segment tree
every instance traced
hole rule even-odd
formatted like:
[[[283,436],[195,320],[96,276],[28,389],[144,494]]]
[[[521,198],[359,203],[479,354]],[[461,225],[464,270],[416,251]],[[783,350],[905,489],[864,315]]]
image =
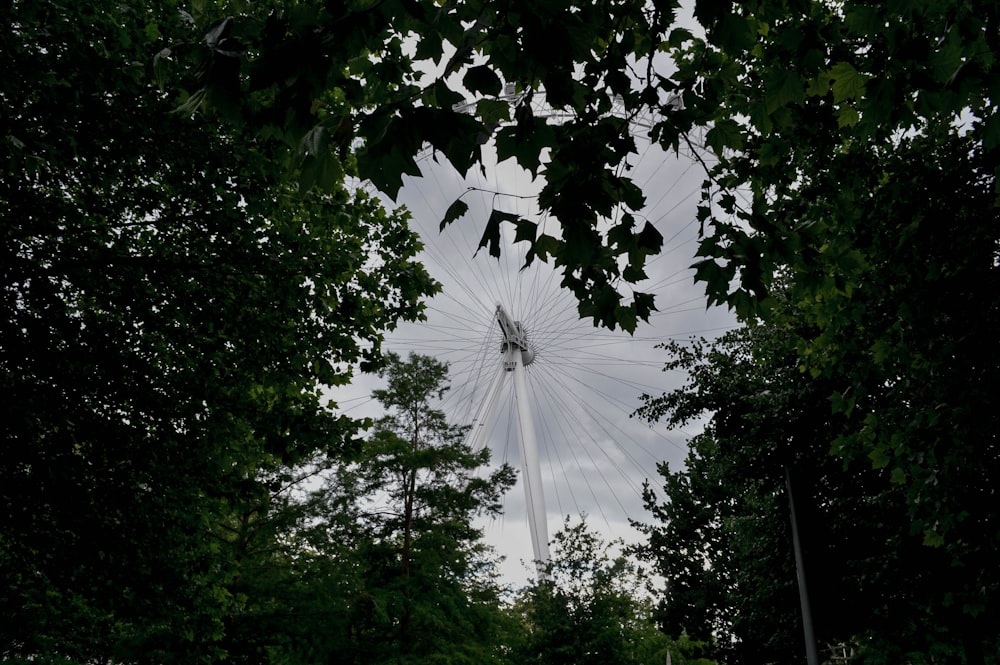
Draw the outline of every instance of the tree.
[[[884,494],[905,493],[905,522],[922,536],[923,557],[950,559],[950,573],[933,580],[935,618],[967,635],[966,658],[981,663],[983,636],[990,645],[990,620],[997,581],[984,561],[997,557],[998,533],[990,506],[998,463],[992,398],[998,358],[987,337],[996,326],[998,122],[996,84],[998,10],[994,3],[942,1],[914,3],[802,2],[696,3],[695,16],[706,30],[703,37],[678,28],[669,35],[678,69],[669,78],[681,100],[656,129],[665,143],[683,142],[689,129],[700,126],[719,163],[709,170],[699,217],[704,229],[697,269],[712,302],[729,304],[750,322],[758,318],[785,326],[791,317],[798,365],[828,393],[832,409],[853,424],[831,442],[830,451],[848,466],[861,462],[883,470]],[[794,314],[788,315],[775,301],[791,298]]]
[[[510,662],[547,664],[630,663],[660,663],[665,659],[667,641],[654,628],[639,572],[634,563],[623,555],[612,556],[609,548],[582,518],[575,525],[567,518],[562,529],[553,537],[554,552],[542,575],[522,592],[514,607],[522,618],[525,634],[521,642],[514,646]]]
[[[419,247],[400,213],[387,213],[368,196],[341,188],[308,193],[271,177],[266,142],[178,114],[153,80],[153,55],[187,28],[176,2],[91,2],[71,5],[16,1],[2,6],[2,50],[11,70],[0,88],[3,121],[0,189],[3,315],[0,343],[4,413],[0,481],[0,651],[4,658],[79,662],[152,660],[190,662],[218,659],[226,620],[242,603],[230,591],[238,567],[220,541],[226,525],[268,499],[270,482],[279,471],[320,451],[336,455],[348,449],[355,426],[326,403],[324,387],[348,381],[352,365],[377,362],[381,335],[401,318],[414,318],[434,285],[412,257]]]
[[[996,533],[980,539],[985,517],[976,510],[992,492],[988,479],[996,469],[993,421],[984,419],[997,359],[981,338],[995,324],[997,215],[996,182],[998,124],[994,91],[998,11],[992,3],[938,2],[909,4],[760,2],[698,7],[708,37],[680,39],[677,81],[687,107],[665,123],[676,129],[707,122],[713,126],[705,138],[721,159],[710,173],[700,217],[705,229],[698,269],[713,302],[728,303],[745,316],[767,316],[772,294],[785,291],[798,303],[800,361],[812,375],[844,379],[833,407],[846,413],[859,408],[869,413],[868,427],[838,440],[836,454],[892,468],[891,480],[906,487],[912,520],[932,546],[956,547],[956,560],[979,560],[973,549],[996,547]],[[737,203],[741,191],[751,198],[746,205]]]
[[[828,424],[820,401],[819,419],[795,391],[798,377],[793,365],[791,375],[749,343],[749,335],[743,330],[728,334],[715,344],[696,343],[688,347],[676,342],[666,345],[671,358],[666,368],[683,369],[690,375],[689,385],[656,398],[647,397],[639,415],[654,421],[665,417],[674,427],[709,415],[703,432],[692,438],[685,468],[675,471],[661,465],[665,500],[661,504],[647,487],[646,504],[656,522],[641,528],[649,536],[645,551],[666,581],[656,617],[668,635],[689,637],[713,645],[714,657],[729,663],[796,662],[802,660],[801,635],[787,515],[783,508],[781,468],[795,457],[811,460],[809,449],[822,446],[822,438],[811,439]],[[809,421],[813,430],[804,436],[791,433]],[[801,419],[792,414],[809,414]]]
[[[923,546],[921,534],[910,527],[904,490],[887,482],[888,471],[860,461],[845,463],[825,453],[836,438],[858,426],[847,417],[831,413],[828,402],[831,386],[799,370],[794,335],[784,326],[758,326],[730,333],[713,344],[669,345],[670,367],[689,370],[690,385],[647,401],[640,413],[652,419],[665,418],[674,426],[707,416],[705,431],[695,437],[684,469],[661,468],[666,500],[660,503],[650,491],[646,501],[656,521],[643,527],[649,538],[646,551],[668,583],[657,616],[668,635],[686,633],[695,639],[714,640],[716,656],[728,662],[801,662],[802,632],[791,539],[785,473],[791,474],[805,559],[805,572],[820,645],[852,644],[865,662],[930,662],[964,653],[971,663],[994,641],[985,616],[970,616],[941,590],[963,588],[967,571],[955,568],[947,551]]]
[[[500,495],[514,483],[514,471],[506,464],[487,474],[479,471],[488,461],[489,451],[473,453],[463,441],[467,428],[450,424],[435,404],[447,389],[447,366],[427,356],[411,355],[405,360],[391,353],[381,373],[388,386],[373,393],[388,413],[376,420],[370,437],[356,454],[335,465],[332,475],[313,499],[317,522],[312,529],[314,547],[348,562],[358,585],[349,601],[350,663],[409,662],[486,663],[499,657],[500,591],[491,575],[492,565],[473,518],[500,512]]]

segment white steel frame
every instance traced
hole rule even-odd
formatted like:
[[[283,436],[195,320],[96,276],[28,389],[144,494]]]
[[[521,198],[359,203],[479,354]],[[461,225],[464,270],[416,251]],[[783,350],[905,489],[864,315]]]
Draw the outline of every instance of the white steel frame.
[[[521,323],[513,319],[503,306],[497,304],[496,317],[502,337],[501,350],[503,361],[499,370],[489,385],[488,391],[473,422],[467,441],[473,451],[479,451],[485,446],[496,419],[501,388],[506,375],[512,375],[514,394],[517,410],[522,469],[522,480],[525,491],[529,529],[537,572],[542,578],[549,559],[549,550],[547,518],[533,415],[527,389],[525,369],[534,359],[534,349],[529,345],[526,332]]]

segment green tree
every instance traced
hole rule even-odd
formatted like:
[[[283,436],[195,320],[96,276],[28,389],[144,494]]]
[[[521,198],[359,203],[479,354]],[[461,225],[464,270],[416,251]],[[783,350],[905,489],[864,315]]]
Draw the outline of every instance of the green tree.
[[[705,39],[678,34],[676,82],[686,107],[665,120],[661,130],[675,142],[686,127],[711,126],[705,138],[720,160],[710,173],[700,215],[704,230],[698,269],[713,302],[727,303],[746,316],[767,316],[773,292],[784,291],[798,304],[800,363],[814,376],[842,381],[832,407],[846,414],[864,410],[864,428],[840,438],[833,452],[849,459],[865,459],[892,470],[890,479],[906,488],[911,518],[931,546],[951,547],[957,560],[971,564],[995,549],[998,534],[978,507],[987,505],[996,466],[994,423],[989,409],[998,359],[985,337],[996,325],[998,124],[995,100],[998,14],[996,4],[941,1],[916,3],[806,2],[698,3],[698,16],[708,31]]]
[[[281,469],[320,452],[340,455],[356,426],[328,405],[323,389],[349,380],[348,367],[377,361],[381,335],[400,319],[419,315],[419,298],[434,288],[413,257],[418,247],[402,213],[387,213],[369,197],[340,188],[307,194],[273,178],[265,142],[182,116],[153,82],[153,55],[187,28],[174,1],[59,3],[13,1],[0,6],[2,51],[9,70],[0,86],[0,212],[2,216],[0,354],[4,411],[0,479],[0,656],[35,660],[199,662],[221,658],[226,620],[243,602],[230,591],[239,568],[220,539],[227,527],[268,500],[270,479]]]
[[[524,635],[513,647],[510,662],[548,664],[662,663],[665,658],[668,640],[656,630],[651,618],[651,608],[636,564],[623,555],[611,555],[610,548],[588,525],[585,518],[574,524],[567,518],[563,528],[553,538],[553,554],[540,577],[522,591],[514,606],[524,626]]]
[[[709,170],[699,217],[704,229],[697,268],[711,301],[730,305],[748,320],[760,317],[792,331],[797,363],[850,426],[839,429],[828,450],[850,468],[859,463],[882,469],[883,497],[903,492],[906,513],[887,512],[893,532],[912,527],[927,549],[916,556],[950,560],[928,587],[927,607],[953,642],[964,633],[966,659],[982,663],[982,643],[990,644],[998,580],[987,561],[995,559],[1000,538],[991,507],[998,464],[994,399],[998,360],[992,333],[997,324],[997,195],[998,133],[996,81],[998,7],[991,2],[764,2],[697,2],[694,10],[705,36],[677,29],[669,37],[677,67],[668,84],[684,102],[667,110],[656,131],[666,144],[681,142],[698,126],[719,162]],[[787,296],[793,302],[791,315],[776,303]]]
[[[513,5],[467,0],[444,4],[414,2],[280,7],[266,18],[247,11],[228,20],[219,10],[199,13],[184,57],[177,57],[186,111],[208,107],[262,136],[280,136],[301,150],[305,172],[354,172],[348,148],[358,146],[357,173],[393,196],[404,174],[418,174],[414,157],[427,143],[463,172],[479,162],[481,141],[493,135],[501,158],[512,158],[544,180],[538,204],[563,226],[558,237],[539,235],[533,222],[497,212],[484,224],[483,247],[499,253],[499,224],[513,222],[535,257],[554,260],[580,300],[581,315],[630,329],[652,309],[649,293],[623,297],[618,287],[642,278],[645,259],[661,247],[657,231],[637,221],[643,197],[621,164],[635,151],[628,119],[652,111],[656,118],[651,136],[673,149],[699,136],[716,157],[704,183],[697,270],[712,303],[725,303],[747,318],[765,314],[777,279],[788,286],[814,329],[801,342],[802,362],[819,374],[858,360],[881,369],[890,355],[913,370],[915,387],[926,367],[956,378],[974,372],[969,413],[991,394],[993,361],[971,361],[983,347],[977,335],[961,335],[956,344],[935,345],[962,318],[946,307],[930,328],[912,302],[896,302],[892,313],[860,309],[857,296],[884,292],[886,283],[898,292],[947,294],[929,302],[969,313],[977,331],[991,331],[995,312],[996,169],[1000,128],[995,97],[999,14],[994,2],[955,0],[896,3],[815,0],[695,1],[693,13],[703,32],[675,24],[679,2],[523,2]],[[845,437],[838,453],[893,464],[907,484],[913,518],[932,544],[958,543],[986,517],[965,516],[968,505],[990,505],[981,480],[963,477],[977,458],[996,459],[990,437],[970,416],[949,423],[965,445],[954,446],[941,431],[893,440],[892,435]],[[936,237],[936,219],[962,218],[959,236],[914,261],[908,245],[890,244],[902,233]],[[927,403],[919,422],[941,422],[933,406],[950,402],[910,394],[896,402],[901,412],[912,399]],[[861,365],[853,382],[896,382],[897,367],[887,368],[877,380]],[[559,110],[566,122],[553,124],[531,112],[535,101]],[[500,96],[507,83],[522,93],[512,109]],[[864,332],[864,346],[845,343],[848,327]],[[459,200],[444,217],[447,225],[465,211]],[[962,368],[950,368],[951,348],[966,360]],[[851,394],[837,408],[854,408]]]
[[[316,519],[314,547],[350,561],[358,587],[350,599],[349,653],[340,657],[354,663],[408,662],[483,663],[499,658],[498,634],[501,629],[500,594],[480,529],[473,524],[475,516],[499,513],[501,494],[514,483],[514,471],[506,464],[487,474],[481,470],[490,457],[487,449],[474,454],[464,442],[466,428],[450,424],[436,404],[447,389],[447,366],[427,356],[411,355],[405,360],[391,353],[382,374],[388,386],[373,393],[388,413],[375,420],[372,434],[357,453],[335,466],[327,482],[313,499]]]
[[[679,2],[435,1],[219,3],[92,2],[82,6],[15,0],[4,5],[2,113],[3,299],[4,428],[2,541],[7,655],[127,660],[135,653],[170,653],[186,661],[214,658],[226,616],[237,604],[226,589],[234,574],[203,536],[267,499],[262,475],[347,440],[351,427],[322,404],[321,386],[347,379],[340,368],[376,358],[380,332],[420,311],[416,301],[432,286],[410,259],[416,247],[399,216],[343,186],[355,175],[393,196],[426,144],[463,172],[479,164],[484,139],[543,179],[539,206],[562,224],[560,234],[541,236],[533,222],[496,212],[484,224],[482,247],[497,255],[501,224],[512,223],[537,259],[554,260],[594,323],[631,329],[653,310],[652,295],[628,291],[663,240],[637,213],[644,199],[624,168],[635,148],[628,119],[654,110],[653,139],[676,148],[700,129],[718,162],[706,172],[697,270],[711,302],[726,303],[747,318],[775,316],[777,292],[790,297],[796,360],[847,423],[829,448],[843,463],[875,466],[886,496],[904,493],[906,517],[926,547],[949,559],[952,571],[927,607],[966,615],[970,634],[995,618],[997,545],[992,479],[1000,469],[996,443],[997,204],[996,175],[1000,123],[996,98],[999,8],[986,0],[891,2],[805,0],[695,1],[694,14],[704,34],[674,24]],[[536,101],[562,112],[559,125],[534,116]],[[445,226],[463,215],[460,200],[445,213]],[[508,84],[519,94],[513,106],[500,97]]]
[[[273,476],[272,494],[255,507],[249,507],[220,524],[217,533],[218,546],[234,564],[234,574],[226,590],[237,601],[231,612],[223,617],[224,632],[218,644],[227,662],[253,665],[270,663],[283,664],[345,661],[352,646],[350,639],[351,601],[361,588],[354,560],[342,554],[347,546],[341,542],[336,550],[330,549],[324,534],[319,534],[316,526],[318,519],[313,505],[305,499],[307,490],[331,463],[318,455],[316,460],[293,471],[289,470]]]
[[[648,401],[640,413],[653,419],[666,418],[674,427],[707,416],[705,430],[694,438],[684,469],[661,468],[666,500],[660,503],[650,491],[646,501],[656,521],[644,528],[649,538],[646,551],[668,583],[657,616],[667,633],[714,641],[717,657],[731,663],[801,662],[803,641],[791,539],[785,472],[791,473],[817,638],[821,644],[852,644],[864,662],[931,662],[965,653],[966,662],[983,662],[983,652],[996,647],[988,615],[971,615],[946,590],[964,588],[969,571],[955,567],[947,551],[923,546],[921,534],[910,527],[904,490],[886,481],[889,472],[861,461],[845,463],[825,453],[834,440],[858,425],[829,409],[830,385],[799,370],[794,334],[782,326],[758,326],[730,333],[713,344],[669,345],[672,369],[685,368],[691,375],[689,385]]]
[[[817,418],[801,395],[794,394],[799,376],[793,365],[791,375],[779,371],[780,364],[756,357],[745,330],[728,334],[713,345],[668,343],[668,369],[683,369],[691,377],[686,387],[647,401],[638,414],[653,421],[664,418],[674,427],[709,416],[703,432],[692,438],[684,468],[673,471],[662,464],[664,500],[661,504],[647,487],[646,504],[656,522],[642,527],[648,537],[645,552],[666,582],[658,607],[657,620],[668,635],[689,637],[712,646],[713,656],[728,663],[801,662],[803,653],[788,519],[782,503],[781,470],[799,445],[810,449],[823,445],[814,435],[828,426],[828,419]],[[815,430],[800,437],[791,432],[803,423],[792,414],[804,411]],[[820,417],[828,409],[821,399]],[[809,451],[799,452],[808,461]]]

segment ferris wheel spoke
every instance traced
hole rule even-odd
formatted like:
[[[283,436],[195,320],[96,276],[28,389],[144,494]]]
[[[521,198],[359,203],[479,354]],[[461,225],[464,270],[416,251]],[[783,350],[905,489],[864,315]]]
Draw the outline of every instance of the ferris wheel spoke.
[[[613,419],[601,418],[594,418],[593,423],[595,428],[599,429],[605,433],[609,447],[614,447],[633,462],[633,473],[628,473],[620,469],[622,478],[636,481],[634,470],[648,468],[650,460],[656,460],[656,454],[633,436],[615,423]],[[588,390],[602,399],[618,405],[622,413],[628,413],[635,405],[626,403],[614,395],[596,388],[567,372],[565,376],[566,381],[579,384],[580,389],[564,391],[576,398],[581,409],[587,410],[586,402],[577,396]],[[647,456],[647,462],[643,462],[627,451],[625,443],[628,442]],[[680,451],[687,452],[685,447],[664,436],[656,439],[674,446]]]
[[[566,451],[574,460],[576,468],[584,468],[591,469],[603,476],[601,466],[594,457],[590,449],[595,442],[590,430],[582,424],[585,422],[590,423],[590,419],[585,416],[587,405],[579,400],[567,400],[562,393],[552,393],[552,405],[561,409],[566,413],[575,413],[577,417],[569,419],[562,419],[555,421],[555,426],[559,428],[559,440],[567,442]],[[605,523],[610,521],[605,511],[605,502],[601,501],[591,482],[585,479],[585,485],[592,499],[591,505],[600,512]],[[553,449],[549,449],[550,457],[558,457]],[[605,486],[610,487],[606,478],[602,478]],[[625,509],[619,502],[618,509]],[[578,505],[577,512],[584,512]]]

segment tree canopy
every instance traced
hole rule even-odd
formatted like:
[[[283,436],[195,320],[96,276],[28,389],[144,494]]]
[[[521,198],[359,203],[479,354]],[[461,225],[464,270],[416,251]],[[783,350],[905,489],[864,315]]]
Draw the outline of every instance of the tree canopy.
[[[484,471],[490,451],[472,452],[464,441],[467,428],[449,422],[437,404],[449,386],[446,367],[432,358],[413,354],[405,359],[390,353],[382,373],[387,386],[374,392],[384,411],[356,452],[328,462],[321,486],[309,493],[304,505],[305,517],[296,530],[299,552],[313,560],[305,581],[319,598],[326,594],[330,610],[316,617],[313,630],[322,637],[303,637],[303,643],[315,646],[312,652],[295,643],[289,650],[307,662],[310,658],[347,663],[498,663],[501,656],[500,634],[506,629],[501,610],[502,585],[495,579],[493,558],[474,519],[498,514],[501,496],[514,482],[513,470],[506,464]],[[314,569],[326,574],[316,579]]]
[[[563,284],[579,298],[581,314],[605,325],[632,329],[653,310],[652,294],[620,292],[620,284],[642,279],[646,257],[660,249],[662,239],[655,227],[634,215],[645,201],[639,188],[621,171],[621,162],[636,149],[628,119],[658,98],[643,60],[651,65],[660,45],[658,38],[674,18],[673,3],[655,9],[629,0],[590,2],[529,2],[507,5],[481,0],[446,3],[389,0],[370,3],[275,3],[265,11],[201,4],[188,40],[174,44],[159,54],[165,78],[181,88],[181,109],[193,113],[206,108],[236,125],[291,146],[285,159],[302,165],[300,184],[333,184],[347,174],[365,178],[391,197],[399,191],[403,175],[419,175],[416,158],[427,144],[463,173],[482,163],[482,144],[493,136],[500,160],[511,159],[545,180],[538,203],[561,224],[561,236],[539,235],[534,221],[496,212],[484,223],[482,246],[495,256],[500,252],[500,224],[516,223],[518,237],[532,244],[530,258],[550,259],[563,268]],[[537,103],[566,112],[558,125],[534,114]],[[445,212],[442,227],[460,218],[467,208],[460,199]],[[635,76],[646,72],[644,95],[635,89]],[[517,92],[514,103],[502,98],[506,90]]]
[[[641,568],[625,554],[612,554],[613,543],[606,543],[588,523],[585,515],[576,522],[566,518],[562,529],[553,536],[554,551],[541,576],[522,591],[511,609],[521,617],[521,640],[511,644],[511,662],[545,665],[604,663],[663,663],[670,646],[667,639],[654,628],[652,609]]]
[[[852,146],[894,146],[902,131],[919,133],[943,123],[985,151],[995,150],[1000,133],[993,96],[997,9],[989,2],[880,3],[764,0],[750,3],[695,1],[693,12],[702,34],[679,23],[680,2],[523,2],[512,5],[470,0],[452,3],[399,2],[274,5],[266,15],[199,3],[191,39],[160,54],[186,67],[184,109],[194,111],[206,103],[234,121],[297,147],[309,183],[321,172],[332,178],[350,168],[349,147],[358,146],[357,173],[392,196],[400,189],[402,174],[419,175],[414,156],[428,144],[463,172],[481,162],[481,144],[493,134],[501,159],[512,158],[544,180],[539,205],[562,224],[562,237],[537,236],[532,222],[493,215],[484,229],[483,245],[499,252],[498,224],[512,221],[540,258],[551,257],[565,269],[564,282],[581,300],[581,313],[605,324],[634,326],[634,317],[648,315],[652,302],[646,293],[622,303],[611,287],[616,279],[634,283],[661,241],[654,228],[636,221],[644,197],[619,166],[635,149],[629,119],[654,112],[653,138],[675,148],[697,127],[706,128],[705,143],[722,161],[708,177],[702,221],[708,223],[702,275],[712,299],[749,311],[753,299],[765,296],[771,274],[794,252],[801,236],[790,231],[759,237],[787,215],[768,213],[797,199],[798,187],[823,159]],[[534,116],[536,100],[562,112],[558,123]],[[748,210],[737,209],[735,194],[745,186],[755,199]],[[841,182],[839,187],[850,199],[864,184]],[[513,106],[499,97],[509,86],[520,94]],[[464,211],[459,202],[444,218],[448,224]],[[729,291],[738,269],[741,283]]]
[[[533,222],[496,212],[485,223],[482,246],[499,253],[498,225],[512,222],[534,257],[553,260],[580,301],[580,315],[631,330],[655,307],[650,293],[622,296],[662,241],[655,229],[637,222],[644,195],[628,177],[627,160],[636,151],[629,119],[651,113],[651,138],[669,149],[691,144],[700,130],[714,163],[705,165],[696,269],[710,304],[726,304],[747,321],[768,317],[776,293],[788,294],[797,304],[800,364],[813,376],[840,374],[834,410],[868,413],[864,429],[844,434],[830,445],[835,454],[892,468],[891,481],[905,486],[911,519],[931,545],[964,543],[986,518],[968,507],[992,505],[988,481],[998,464],[989,407],[997,362],[986,339],[996,320],[998,116],[996,90],[999,12],[994,3],[941,0],[907,3],[760,0],[742,3],[701,0],[693,3],[694,26],[681,22],[679,2],[394,3],[275,9],[268,17],[204,15],[177,76],[191,111],[205,106],[264,136],[279,135],[299,147],[303,164],[333,163],[350,171],[349,147],[357,147],[356,173],[393,195],[403,174],[417,175],[414,156],[426,143],[463,172],[481,163],[481,142],[493,136],[500,159],[512,158],[542,179],[539,207],[562,225],[559,237],[540,236]],[[559,123],[533,114],[536,100],[562,112]],[[365,44],[366,65],[344,56],[358,43]],[[462,215],[461,200],[444,215],[443,227]],[[510,86],[519,93],[512,106],[500,95]]]
[[[667,582],[657,615],[668,635],[686,635],[715,645],[715,656],[729,663],[802,662],[801,621],[792,546],[787,477],[791,478],[804,557],[804,571],[819,645],[845,645],[866,662],[928,662],[965,653],[969,663],[995,648],[995,607],[985,589],[994,584],[991,573],[967,559],[958,566],[947,548],[926,547],[922,534],[910,526],[904,488],[890,482],[887,468],[872,468],[869,460],[842,461],[828,454],[829,442],[858,424],[831,410],[826,382],[799,371],[793,336],[780,326],[761,326],[729,333],[713,344],[670,345],[671,367],[688,369],[691,379],[687,386],[647,401],[641,412],[646,418],[667,418],[674,426],[707,416],[705,430],[693,439],[684,469],[661,468],[665,501],[648,491],[647,503],[655,520],[643,528],[648,536],[647,553]]]
[[[240,604],[226,589],[237,570],[219,549],[219,523],[266,498],[275,474],[319,451],[337,454],[350,448],[355,425],[328,405],[323,388],[349,380],[349,367],[378,360],[380,337],[402,318],[414,318],[433,284],[413,257],[418,247],[402,213],[388,213],[365,194],[340,188],[306,194],[274,178],[258,140],[182,115],[153,83],[153,56],[184,24],[175,3],[86,3],[15,2],[4,3],[2,114],[2,325],[0,347],[4,410],[0,494],[1,638],[4,657],[128,660],[139,654],[184,662],[211,659],[225,616]]]

